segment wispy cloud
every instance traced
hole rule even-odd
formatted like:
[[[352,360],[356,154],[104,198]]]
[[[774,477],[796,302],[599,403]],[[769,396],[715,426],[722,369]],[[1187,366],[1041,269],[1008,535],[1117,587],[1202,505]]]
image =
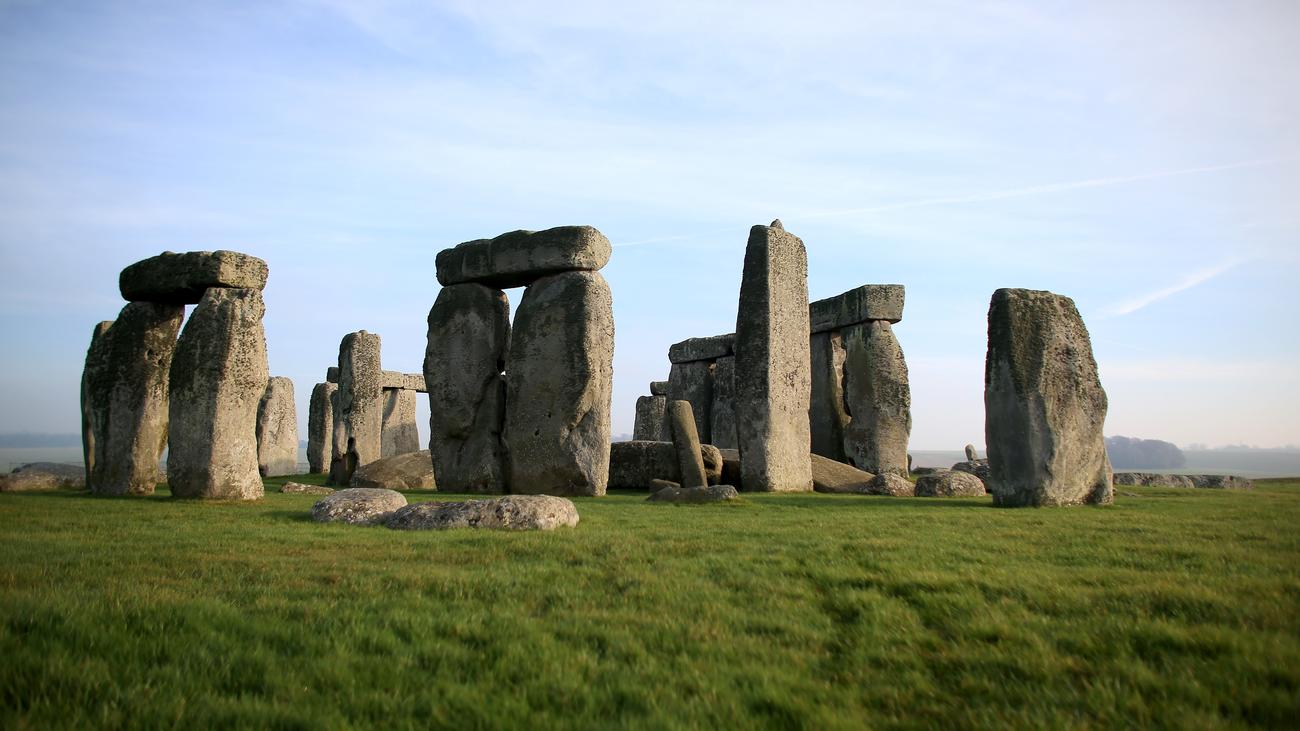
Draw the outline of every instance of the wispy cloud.
[[[1218,265],[1195,272],[1169,286],[1124,301],[1105,311],[1107,316],[1118,316],[1127,315],[1142,309],[1154,303],[1204,283],[1227,272],[1245,261],[1241,258],[1235,258],[1224,262]]]

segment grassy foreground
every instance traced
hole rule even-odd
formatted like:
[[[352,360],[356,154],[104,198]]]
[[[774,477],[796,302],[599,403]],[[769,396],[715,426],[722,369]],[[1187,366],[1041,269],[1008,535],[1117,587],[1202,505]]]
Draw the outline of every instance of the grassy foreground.
[[[646,504],[642,494],[578,500],[580,527],[551,533],[405,532],[310,523],[311,497],[270,493],[257,504],[99,498],[80,493],[0,494],[0,728],[164,727],[735,728],[987,727],[1295,727],[1300,708],[1300,481],[1260,481],[1253,493],[1125,487],[1113,508],[992,509],[988,499],[917,499],[815,495],[748,495],[741,505],[686,507]]]

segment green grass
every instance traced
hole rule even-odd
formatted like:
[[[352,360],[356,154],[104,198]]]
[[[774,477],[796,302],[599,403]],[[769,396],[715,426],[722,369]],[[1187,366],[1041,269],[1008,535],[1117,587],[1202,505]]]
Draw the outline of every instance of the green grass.
[[[272,493],[256,504],[220,504],[153,498],[111,499],[76,493],[0,494],[0,728],[168,727],[731,728],[916,728],[1295,727],[1300,714],[1300,481],[1261,481],[1253,492],[1125,488],[1113,508],[992,509],[987,499],[917,499],[816,495],[747,495],[740,505],[683,507],[648,504],[634,493],[578,500],[579,527],[550,533],[407,532],[310,523],[307,512],[317,497]]]

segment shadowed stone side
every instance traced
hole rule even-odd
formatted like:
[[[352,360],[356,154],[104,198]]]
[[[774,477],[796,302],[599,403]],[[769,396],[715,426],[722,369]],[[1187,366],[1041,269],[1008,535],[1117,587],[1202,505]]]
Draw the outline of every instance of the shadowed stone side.
[[[712,401],[710,411],[710,422],[709,442],[719,448],[733,449],[738,447],[738,438],[734,405],[735,397],[735,360],[734,355],[717,359],[714,366]]]
[[[91,342],[86,355],[81,383],[81,398],[82,436],[84,475],[83,485],[89,483],[96,459],[96,446],[94,424],[96,413],[106,407],[101,398],[93,388],[97,378],[102,381],[101,374],[107,366],[108,349],[106,335],[113,321],[102,321],[93,328]]]
[[[845,352],[839,332],[814,333],[810,338],[811,392],[809,413],[811,437],[811,452],[829,459],[847,463],[848,459],[844,449],[844,435],[850,419],[846,406],[843,382],[844,374]]]
[[[812,491],[808,410],[810,394],[809,333],[806,250],[801,240],[779,228],[753,226],[747,244],[739,300],[736,333],[736,392],[735,407],[741,459],[743,489],[752,491]]]
[[[515,493],[566,495],[604,495],[608,481],[614,325],[611,293],[600,273],[581,271],[541,278],[527,288],[518,309],[507,361],[507,390],[504,441],[509,462],[509,489]]]
[[[347,450],[355,449],[357,467],[366,464],[382,457],[383,399],[382,394],[381,341],[380,335],[362,331],[346,334],[341,342],[339,352],[339,385],[335,418],[336,438],[332,455],[330,483],[338,485],[350,484],[350,474],[344,475],[347,470],[341,467],[336,469],[334,462],[347,463]],[[342,435],[337,434],[341,425]]]
[[[147,301],[174,304],[197,304],[207,289],[215,287],[262,290],[265,286],[269,269],[263,260],[240,252],[220,250],[212,252],[163,253],[128,266],[120,273],[119,286],[123,298],[129,301]]]
[[[536,232],[519,230],[503,234],[494,238],[471,241],[439,252],[436,259],[437,279],[444,286],[471,282],[502,289],[529,285],[543,277],[574,270],[595,271],[601,269],[610,259],[612,248],[608,239],[595,228],[588,226],[563,226]]]
[[[169,416],[169,377],[183,315],[183,305],[134,302],[125,306],[110,328],[101,336],[103,367],[92,369],[88,385],[94,407],[91,415],[94,449],[94,464],[87,486],[93,492],[112,495],[152,494],[163,478],[158,464],[168,440]]]
[[[420,443],[416,417],[418,392],[414,390],[398,389],[383,389],[383,409],[381,437],[381,457],[388,457],[420,451]]]
[[[637,397],[633,436],[633,440],[652,441],[660,441],[665,439],[667,426],[666,415],[667,397],[653,395]]]
[[[891,473],[906,475],[908,464],[907,447],[911,429],[910,392],[907,366],[901,349],[887,321],[872,321],[844,330],[846,403],[850,419],[845,431],[844,450],[857,468],[874,474]]]
[[[298,441],[296,406],[292,379],[285,377],[271,377],[258,407],[256,430],[259,471],[263,477],[296,474]]]
[[[700,450],[700,441],[696,431],[690,405],[687,401],[675,400],[668,403],[669,424],[681,478],[679,484],[683,487],[690,488],[706,486],[708,483]]]
[[[684,400],[691,404],[699,437],[705,443],[711,443],[711,409],[713,398],[714,376],[714,363],[705,360],[671,364],[668,393],[668,400]],[[665,432],[664,439],[671,439],[670,433]]]
[[[1111,503],[1113,499],[1112,475],[1102,435],[1108,400],[1099,380],[1088,333],[1072,299],[1049,292],[1019,289],[1000,289],[993,294],[988,315],[988,346],[985,381],[986,441],[990,469],[988,486],[996,506],[1036,506]]]
[[[189,318],[179,339],[171,371],[170,442],[168,457],[168,480],[173,496],[228,499],[261,499],[264,488],[258,470],[256,430],[257,409],[269,379],[265,337],[262,322],[264,306],[260,290],[213,288],[208,290]]]
[[[610,447],[610,469],[608,485],[609,489],[643,489],[656,480],[670,481],[675,484],[681,484],[681,473],[676,451],[672,442],[662,441],[628,441],[612,443]],[[700,445],[700,454],[708,484],[717,484],[722,476],[723,460],[721,451],[712,445]]]
[[[443,287],[430,311],[424,369],[430,407],[430,453],[434,473],[443,492],[499,493],[506,492],[505,453],[501,438],[505,409],[505,385],[502,375],[510,339],[509,301],[502,291],[477,284],[460,284]]]
[[[350,488],[379,488],[397,490],[436,490],[437,486],[429,453],[423,449],[411,452],[383,458],[357,468],[352,474]]]
[[[660,396],[667,396],[669,393],[669,381],[654,381],[650,383],[650,391],[651,395]]]
[[[331,447],[333,439],[333,412],[332,397],[337,391],[337,383],[324,382],[316,384],[311,395],[309,406],[308,435],[307,455],[310,474],[322,474],[328,472],[331,453]]]

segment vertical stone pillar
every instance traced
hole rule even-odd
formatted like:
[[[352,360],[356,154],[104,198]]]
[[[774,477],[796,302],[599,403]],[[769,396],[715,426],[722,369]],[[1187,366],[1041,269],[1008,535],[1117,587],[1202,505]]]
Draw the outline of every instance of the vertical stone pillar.
[[[352,472],[355,468],[355,460],[348,461],[350,437],[346,423],[342,416],[342,394],[337,387],[330,392],[331,427],[329,446],[330,454],[327,484],[345,487],[350,486]]]
[[[809,307],[807,288],[807,255],[802,241],[779,227],[753,226],[747,244],[739,301],[735,344],[736,394],[735,405],[743,487],[750,491],[812,491],[808,409],[810,396]]]
[[[633,436],[633,440],[662,441],[665,435],[667,399],[663,396],[652,395],[638,397],[636,408]]]
[[[681,478],[681,486],[686,488],[707,486],[707,478],[701,452],[701,444],[695,428],[695,422],[689,402],[677,400],[668,403],[668,410],[670,429]]]
[[[358,467],[380,459],[382,453],[382,421],[383,415],[381,349],[380,335],[361,330],[344,336],[339,349],[339,409],[334,418],[341,420],[347,439],[354,440]]]
[[[296,406],[292,379],[283,376],[270,378],[258,407],[256,429],[259,473],[264,477],[297,474],[298,439]]]
[[[888,473],[907,475],[907,447],[911,428],[910,405],[910,389],[905,358],[888,321],[874,320],[844,330],[846,400],[851,420],[845,432],[845,450],[855,466],[862,470],[875,474]]]
[[[1000,289],[992,296],[988,317],[988,346],[985,377],[986,439],[989,470],[987,485],[996,506],[1037,506],[1111,503],[1113,499],[1112,473],[1104,445],[1103,428],[1109,402],[1100,382],[1087,330],[1071,298],[1049,292],[1019,289]]]
[[[92,345],[93,357],[102,359],[99,367],[88,369],[87,389],[92,407],[90,418],[94,456],[88,487],[93,492],[112,495],[151,494],[163,479],[159,464],[168,439],[169,376],[184,311],[184,305],[147,302],[131,302],[122,309],[117,319]]]
[[[574,271],[541,278],[529,285],[518,308],[506,366],[507,393],[504,439],[508,456],[510,492],[559,495],[604,495],[608,482],[614,326],[611,295],[605,279],[596,271]]]
[[[430,429],[429,446],[434,473],[440,490],[447,492],[502,493],[506,491],[506,460],[501,435],[505,411],[505,383],[502,374],[510,341],[509,301],[503,291],[476,283],[444,285],[428,315],[427,346],[423,368],[430,406]]]
[[[99,396],[94,389],[97,382],[102,383],[102,373],[107,366],[108,352],[106,335],[113,321],[102,321],[94,327],[83,370],[80,398],[82,426],[83,463],[86,473],[86,484],[90,485],[92,481],[92,473],[96,459],[95,422],[96,414],[106,406],[97,402]]]
[[[388,457],[420,451],[419,433],[416,422],[417,392],[409,389],[383,389],[383,407],[381,456]]]
[[[258,407],[270,378],[263,325],[264,305],[260,290],[212,287],[206,290],[181,333],[171,371],[170,442],[168,457],[168,480],[173,496],[230,499],[259,499],[264,493],[258,469],[256,426]]]
[[[668,400],[683,400],[691,404],[693,414],[696,422],[697,434],[708,444],[711,437],[711,408],[713,400],[714,376],[714,362],[707,360],[672,363],[669,377]]]
[[[848,462],[844,445],[845,430],[851,420],[845,405],[844,380],[845,352],[840,334],[833,331],[811,334],[810,341],[811,389],[810,411],[811,449],[812,453],[841,462]]]
[[[710,443],[721,449],[737,449],[738,439],[734,404],[735,398],[735,356],[717,358],[714,367],[711,412]]]
[[[310,397],[308,419],[308,441],[307,454],[309,470],[312,474],[323,474],[329,471],[333,433],[333,407],[330,399],[337,390],[337,383],[324,382],[316,384]]]

